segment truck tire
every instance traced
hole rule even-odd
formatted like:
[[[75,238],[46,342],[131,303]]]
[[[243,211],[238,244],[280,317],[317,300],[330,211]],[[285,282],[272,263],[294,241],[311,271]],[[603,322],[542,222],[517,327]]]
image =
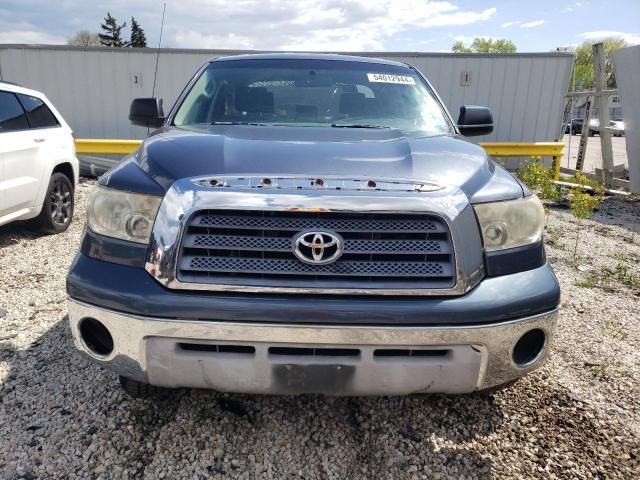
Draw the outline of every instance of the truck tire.
[[[165,395],[172,391],[170,388],[158,387],[145,383],[136,381],[119,375],[119,381],[122,388],[126,394],[133,398],[147,398],[157,396]]]
[[[74,191],[72,182],[64,173],[56,172],[51,176],[40,214],[33,221],[33,225],[36,230],[46,234],[55,234],[63,232],[68,228],[73,218],[74,204]]]

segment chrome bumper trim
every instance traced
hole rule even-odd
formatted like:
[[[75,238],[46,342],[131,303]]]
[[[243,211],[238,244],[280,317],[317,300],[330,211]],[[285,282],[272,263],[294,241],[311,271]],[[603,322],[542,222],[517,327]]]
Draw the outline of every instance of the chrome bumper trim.
[[[268,345],[268,344],[346,346],[425,347],[449,346],[453,348],[467,346],[480,353],[480,364],[475,385],[469,391],[487,388],[504,383],[522,376],[541,365],[548,356],[558,314],[557,310],[546,313],[511,321],[475,326],[378,327],[322,325],[296,325],[252,324],[144,317],[135,316],[104,309],[70,299],[68,303],[69,319],[76,347],[97,362],[124,376],[143,382],[149,382],[150,356],[147,345],[155,339],[183,341],[222,342],[241,342],[245,344]],[[108,328],[114,338],[114,351],[106,356],[99,356],[89,352],[79,334],[79,321],[88,317],[97,319]],[[545,348],[536,362],[523,368],[517,366],[512,359],[512,349],[521,335],[534,328],[542,329],[546,335]],[[164,377],[155,370],[152,381],[157,385],[171,386],[176,373],[169,371],[174,367],[170,363],[163,366],[166,370]],[[437,391],[444,393],[461,393],[455,379],[451,378],[451,387],[440,385]],[[348,393],[355,394],[381,393],[379,388]],[[230,391],[247,391],[241,388],[244,378],[237,378],[238,390],[230,387]],[[192,386],[203,387],[200,383],[180,385],[186,387]],[[264,393],[279,393],[272,390]]]

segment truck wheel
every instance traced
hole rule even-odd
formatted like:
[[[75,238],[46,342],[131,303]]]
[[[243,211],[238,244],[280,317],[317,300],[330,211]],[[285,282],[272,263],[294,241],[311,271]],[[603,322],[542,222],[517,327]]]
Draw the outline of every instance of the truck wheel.
[[[74,208],[74,192],[72,183],[68,177],[62,173],[58,172],[51,176],[47,191],[40,214],[33,220],[33,224],[36,229],[42,233],[55,234],[65,231],[69,226],[72,220]]]
[[[158,387],[145,383],[139,382],[119,375],[119,382],[124,391],[132,398],[147,398],[157,396],[165,395],[172,391],[172,389],[162,387]]]

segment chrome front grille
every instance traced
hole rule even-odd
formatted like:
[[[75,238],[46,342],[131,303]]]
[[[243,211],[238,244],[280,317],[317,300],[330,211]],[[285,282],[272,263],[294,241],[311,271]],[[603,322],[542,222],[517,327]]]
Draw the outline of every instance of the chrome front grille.
[[[426,214],[396,214],[282,211],[205,210],[194,213],[186,224],[177,261],[177,280],[185,284],[214,285],[277,288],[303,288],[323,290],[350,289],[450,289],[456,285],[456,272],[453,246],[447,224],[437,216]],[[343,239],[343,255],[332,264],[314,265],[299,261],[293,253],[293,239],[298,233],[311,229],[320,229],[335,232]]]

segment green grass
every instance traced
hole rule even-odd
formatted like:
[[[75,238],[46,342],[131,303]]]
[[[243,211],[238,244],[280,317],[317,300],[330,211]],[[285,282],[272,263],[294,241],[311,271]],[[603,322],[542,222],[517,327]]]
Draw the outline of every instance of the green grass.
[[[605,363],[591,367],[591,371],[595,376],[600,377],[604,377],[607,373],[609,368],[609,364]]]
[[[575,286],[583,288],[593,288],[596,286],[595,285],[592,278],[590,277],[585,278],[587,279],[577,280],[576,279]]]
[[[617,256],[618,261],[615,268],[614,275],[622,284],[629,288],[634,289],[640,289],[640,275],[636,274],[635,272],[631,271],[627,265],[627,259],[623,256]]]

